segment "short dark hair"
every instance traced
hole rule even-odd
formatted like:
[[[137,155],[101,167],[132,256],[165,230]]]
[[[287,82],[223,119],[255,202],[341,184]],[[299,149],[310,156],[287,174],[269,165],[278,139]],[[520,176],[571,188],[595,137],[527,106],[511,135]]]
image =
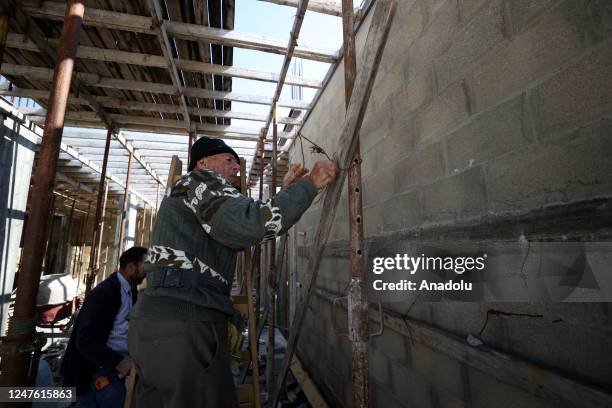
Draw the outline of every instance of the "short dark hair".
[[[127,250],[122,253],[119,260],[120,266],[121,269],[125,268],[131,263],[137,264],[142,261],[148,251],[147,248],[134,246]]]

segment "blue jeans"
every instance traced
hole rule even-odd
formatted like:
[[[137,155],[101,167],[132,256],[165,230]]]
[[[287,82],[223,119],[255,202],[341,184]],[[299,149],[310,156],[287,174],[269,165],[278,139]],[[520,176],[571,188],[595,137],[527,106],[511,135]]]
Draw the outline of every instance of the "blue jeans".
[[[118,374],[116,370],[100,369],[94,374],[90,388],[90,390],[88,394],[77,397],[77,402],[76,407],[105,408],[122,408],[126,396],[125,379],[118,379]],[[111,383],[100,390],[96,390],[95,385],[97,377],[98,378],[105,375]]]

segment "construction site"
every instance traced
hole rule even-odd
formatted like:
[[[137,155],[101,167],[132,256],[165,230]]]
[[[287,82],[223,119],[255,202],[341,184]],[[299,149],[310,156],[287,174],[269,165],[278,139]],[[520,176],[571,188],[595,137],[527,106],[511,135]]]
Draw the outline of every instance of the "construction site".
[[[59,367],[89,293],[124,269],[123,252],[133,247],[148,248],[144,270],[160,244],[162,207],[207,164],[193,155],[198,140],[221,139],[223,150],[236,156],[240,175],[235,183],[219,172],[225,199],[271,210],[265,240],[239,247],[225,244],[232,258],[229,276],[202,266],[223,281],[241,323],[229,355],[237,403],[195,404],[204,407],[334,407],[427,408],[612,407],[612,2],[606,0],[241,0],[0,0],[0,406],[22,406],[47,400],[7,398],[16,387],[63,387]],[[148,405],[138,400],[143,372],[136,358],[125,381],[124,407]],[[307,183],[314,192],[294,221],[284,212],[289,192]],[[321,185],[314,183],[316,162],[335,162],[335,178]],[[184,201],[207,240],[221,235],[199,217],[192,201]],[[156,284],[149,275],[138,287],[138,304]],[[194,373],[194,392],[209,392]],[[309,174],[288,180],[297,167]],[[268,237],[275,215],[283,220]],[[198,199],[210,185],[194,192]]]

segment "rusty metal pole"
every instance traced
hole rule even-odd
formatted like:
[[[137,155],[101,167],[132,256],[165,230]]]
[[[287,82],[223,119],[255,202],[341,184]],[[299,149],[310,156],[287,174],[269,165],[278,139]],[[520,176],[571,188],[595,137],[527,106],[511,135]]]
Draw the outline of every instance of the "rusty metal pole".
[[[267,372],[267,379],[268,389],[271,390],[274,385],[275,353],[275,338],[276,316],[276,294],[277,290],[276,283],[276,238],[269,240],[269,257],[268,261],[269,265],[268,282],[269,293],[268,298],[269,311],[268,337]],[[273,107],[273,118],[272,127],[273,131],[272,144],[271,170],[270,197],[273,201],[276,193],[277,162],[277,132],[276,109],[276,104]]]
[[[90,255],[88,273],[86,283],[85,295],[87,295],[91,289],[99,267],[99,255],[102,239],[101,241],[103,222],[103,210],[104,202],[106,199],[106,172],[111,139],[112,137],[112,129],[108,128],[102,166],[102,167],[98,189],[98,193],[94,221],[94,227],[92,239],[92,245]]]
[[[348,172],[348,194],[350,249],[351,277],[348,288],[348,336],[351,343],[352,359],[353,408],[368,408],[369,398],[368,369],[369,365],[367,348],[369,339],[368,318],[368,306],[363,267],[363,217],[361,184],[361,166],[360,145],[358,140],[352,162]],[[342,0],[344,74],[345,78],[345,103],[347,108],[352,95],[356,74],[356,57],[354,31],[353,0]]]
[[[82,271],[82,256],[84,251],[85,245],[86,228],[87,228],[89,217],[91,210],[91,203],[92,202],[88,201],[88,208],[83,227],[81,237],[81,247],[79,253],[79,263],[77,277],[78,283],[80,286],[80,279]]]
[[[69,220],[67,230],[68,230],[67,237],[67,249],[69,245],[72,249],[72,244],[71,240],[72,232],[73,218],[76,201],[77,200],[73,199],[71,208],[69,216]],[[71,264],[74,263],[73,258],[73,256],[70,257],[71,260]],[[65,261],[66,257],[66,256],[62,257]],[[59,273],[63,273],[66,271],[62,271]],[[64,265],[65,269],[67,265]],[[70,272],[70,268],[68,268],[69,270]]]
[[[17,290],[13,316],[9,320],[7,335],[3,342],[3,346],[14,351],[2,357],[2,374],[0,378],[0,386],[27,386],[29,358],[31,346],[35,333],[35,308],[38,291],[46,233],[46,221],[49,211],[63,130],[65,114],[75,59],[77,46],[85,9],[83,0],[68,0],[58,52],[58,56],[52,88],[50,94],[42,141],[38,155],[38,163],[32,177],[36,182],[33,187],[31,197],[32,207],[24,234],[26,238],[24,242],[22,268],[18,277]]]
[[[128,160],[127,173],[126,178],[126,182],[124,191],[124,195],[122,217],[120,228],[119,244],[117,256],[117,264],[119,264],[119,259],[124,250],[125,244],[125,234],[128,215],[129,209],[129,192],[131,177],[131,169],[133,154],[134,153],[130,152]]]
[[[0,7],[0,64],[2,63],[3,59],[4,50],[6,49],[6,43],[8,36],[10,21],[14,15],[15,10],[13,4],[6,4],[1,6]]]

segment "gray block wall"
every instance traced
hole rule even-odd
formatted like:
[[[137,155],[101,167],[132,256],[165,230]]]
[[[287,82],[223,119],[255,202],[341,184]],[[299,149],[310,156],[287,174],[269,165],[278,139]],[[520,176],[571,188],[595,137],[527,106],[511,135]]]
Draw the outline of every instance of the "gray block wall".
[[[13,287],[22,232],[24,224],[30,179],[35,152],[36,135],[14,118],[7,112],[0,111],[3,115],[0,120],[0,260],[0,334],[3,334],[6,329],[7,316],[10,298]]]
[[[612,3],[604,0],[400,0],[361,132],[364,220],[367,260],[393,249],[444,246],[449,242],[468,246],[484,240],[518,241],[523,234],[529,241],[610,241],[612,182],[612,75]],[[480,333],[489,310],[503,311],[511,315],[490,317],[481,337],[491,347],[588,384],[612,389],[612,307],[605,303],[496,303],[447,301],[431,303],[387,303],[385,308],[461,336]],[[370,343],[371,407],[547,407],[553,404],[518,388],[388,329]],[[316,296],[310,304],[298,350],[303,363],[332,406],[351,406],[350,343],[334,334],[331,304],[325,297]],[[303,128],[303,133],[331,154],[336,150],[345,112],[343,67],[340,63]],[[340,296],[349,282],[347,201],[345,192],[337,210],[335,223],[319,272],[316,289]],[[293,232],[290,253],[297,255],[289,270],[298,299],[308,265],[308,251],[319,221],[321,210],[316,203],[303,217]],[[358,67],[371,13],[357,33]],[[324,158],[305,147],[306,166]],[[299,142],[290,151],[291,162],[300,162],[302,155]],[[346,324],[345,312],[338,311],[336,325]]]

